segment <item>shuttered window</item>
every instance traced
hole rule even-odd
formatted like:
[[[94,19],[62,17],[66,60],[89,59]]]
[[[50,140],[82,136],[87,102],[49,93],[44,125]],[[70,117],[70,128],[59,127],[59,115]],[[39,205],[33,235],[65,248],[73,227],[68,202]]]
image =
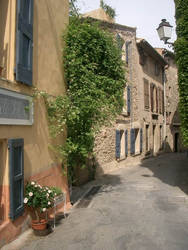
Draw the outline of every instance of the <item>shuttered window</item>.
[[[159,109],[159,95],[157,87],[156,89],[156,113],[158,113]]]
[[[32,50],[33,42],[33,0],[17,0],[17,21],[16,42],[16,80],[28,85],[32,86],[32,62],[33,52],[32,54],[33,48]]]
[[[129,62],[129,49],[130,41],[126,41],[125,47],[126,55],[126,63],[128,66]]]
[[[153,102],[153,84],[150,84],[150,97],[151,101],[150,99],[151,105],[151,112],[153,112],[153,105],[154,107]]]
[[[161,94],[162,98],[162,114],[164,114],[164,91],[162,89],[162,96]]]
[[[158,111],[160,115],[161,113],[161,95],[160,88],[158,88]]]
[[[115,144],[116,148],[116,158],[119,159],[120,158],[121,146],[121,137],[120,130],[116,130],[116,143],[115,141],[116,145]]]
[[[9,175],[10,195],[10,216],[11,220],[15,220],[15,219],[23,214],[24,210],[23,197],[24,199],[24,151],[23,153],[24,140],[22,139],[9,139],[8,141],[9,155]]]
[[[140,153],[142,153],[143,147],[143,131],[141,127],[140,132]]]
[[[124,44],[124,41],[118,33],[116,36],[117,45],[121,53],[122,53],[122,49]]]
[[[149,84],[148,80],[144,79],[144,105],[145,109],[149,109]]]
[[[127,86],[127,112],[129,116],[131,112],[131,91],[130,86]]]
[[[128,132],[129,131],[125,130],[125,155],[127,158],[128,154]]]
[[[135,154],[135,130],[133,127],[130,131],[130,152],[132,155]]]

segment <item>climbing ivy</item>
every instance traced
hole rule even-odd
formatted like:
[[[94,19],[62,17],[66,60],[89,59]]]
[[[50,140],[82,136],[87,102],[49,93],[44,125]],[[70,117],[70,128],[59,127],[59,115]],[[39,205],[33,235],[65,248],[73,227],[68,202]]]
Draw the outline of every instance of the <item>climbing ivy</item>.
[[[44,97],[47,107],[51,134],[56,137],[64,132],[66,127],[67,135],[66,143],[63,145],[59,145],[55,148],[62,158],[66,160],[69,174],[77,167],[81,167],[85,166],[88,159],[93,157],[93,151],[95,135],[101,126],[106,125],[121,112],[123,105],[123,91],[125,84],[125,77],[124,66],[121,57],[121,52],[118,47],[116,40],[110,33],[101,29],[99,24],[93,22],[89,19],[84,20],[77,17],[72,17],[65,36],[63,37],[66,45],[63,54],[64,67],[67,86],[67,95],[54,97],[49,96],[45,93],[39,93]]]
[[[67,120],[66,123],[68,132],[66,146],[65,147],[68,159],[68,163],[72,166],[76,166],[79,164],[84,165],[88,156],[92,154],[94,145],[95,134],[99,127],[108,122],[120,112],[123,106],[123,88],[125,85],[125,77],[122,60],[120,58],[120,52],[111,34],[99,28],[99,24],[93,23],[86,20],[84,21],[77,18],[72,18],[69,25],[65,39],[66,45],[64,53],[64,60],[65,74],[68,88],[67,95],[70,101],[70,109],[71,113],[68,112]]]
[[[175,52],[178,69],[178,76],[179,92],[180,100],[179,107],[181,119],[181,128],[183,137],[183,141],[186,146],[188,146],[188,6],[188,0],[175,0],[176,14],[175,13],[177,27],[176,32],[177,30],[177,39],[175,43]]]

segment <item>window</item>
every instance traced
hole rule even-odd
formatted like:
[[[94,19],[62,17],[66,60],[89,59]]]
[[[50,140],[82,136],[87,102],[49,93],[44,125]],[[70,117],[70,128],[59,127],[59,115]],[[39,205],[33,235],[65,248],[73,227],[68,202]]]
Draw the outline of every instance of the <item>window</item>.
[[[162,131],[163,128],[161,124],[160,126],[160,150],[164,149],[163,148],[163,129]]]
[[[131,90],[130,86],[127,86],[127,112],[129,116],[131,112]]]
[[[158,63],[156,61],[155,64],[155,76],[159,76],[160,72],[160,67]]]
[[[146,63],[147,59],[147,54],[145,53],[143,48],[139,48],[139,62],[143,67]]]
[[[33,52],[32,54],[33,48],[32,50],[33,44],[33,0],[17,0],[17,24],[16,45],[16,80],[28,85],[32,86],[32,62]]]
[[[129,58],[130,54],[129,56],[130,52],[129,54],[130,45],[131,41],[126,41],[125,45],[126,59],[126,63],[128,66],[129,62]]]
[[[151,107],[151,112],[153,112],[153,105],[154,107],[153,103],[154,105],[153,100],[153,89],[154,87],[152,83],[150,85],[150,97],[151,101],[150,99]]]
[[[145,109],[149,109],[149,84],[148,80],[144,79],[144,105]]]
[[[120,51],[122,52],[122,48],[123,48],[124,41],[120,35],[118,34],[116,34],[116,37],[117,45]]]
[[[136,154],[140,154],[142,152],[143,136],[142,127],[141,129],[137,128],[132,128],[130,132],[130,138],[131,146],[130,144],[131,148],[130,146],[131,150],[131,154],[133,155]]]
[[[23,153],[24,140],[22,139],[10,139],[8,140],[9,154],[9,173],[10,197],[10,218],[13,220],[22,215],[24,211],[23,196],[24,198],[24,155],[23,157],[24,151]]]
[[[128,154],[128,131],[126,130],[116,130],[116,159],[120,159],[125,158]]]
[[[164,91],[162,89],[161,93],[162,103],[162,114],[164,114]]]
[[[146,151],[147,153],[150,149],[149,144],[149,125],[146,125]]]

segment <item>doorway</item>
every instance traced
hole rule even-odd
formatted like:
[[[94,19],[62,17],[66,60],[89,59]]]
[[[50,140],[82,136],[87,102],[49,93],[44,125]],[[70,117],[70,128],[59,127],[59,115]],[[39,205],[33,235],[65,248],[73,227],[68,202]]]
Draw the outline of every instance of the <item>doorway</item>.
[[[179,133],[175,133],[174,138],[174,152],[178,152],[179,136]]]
[[[155,138],[155,133],[156,125],[153,125],[153,154],[155,154],[156,150],[156,146],[155,143],[156,145]]]

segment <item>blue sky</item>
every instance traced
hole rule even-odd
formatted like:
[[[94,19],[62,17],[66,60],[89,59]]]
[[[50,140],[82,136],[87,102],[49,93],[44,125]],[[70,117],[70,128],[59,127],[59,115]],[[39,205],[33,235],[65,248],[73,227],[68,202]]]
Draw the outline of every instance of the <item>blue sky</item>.
[[[153,47],[166,47],[163,42],[159,40],[158,35],[156,29],[161,21],[161,19],[166,18],[170,23],[173,27],[172,37],[171,41],[174,41],[176,39],[175,28],[175,17],[174,19],[175,11],[174,0],[106,0],[105,3],[115,8],[117,16],[116,17],[116,22],[124,25],[133,27],[137,27],[137,37],[145,38]],[[99,8],[100,0],[78,0],[78,4],[80,8],[80,12],[83,13]]]

